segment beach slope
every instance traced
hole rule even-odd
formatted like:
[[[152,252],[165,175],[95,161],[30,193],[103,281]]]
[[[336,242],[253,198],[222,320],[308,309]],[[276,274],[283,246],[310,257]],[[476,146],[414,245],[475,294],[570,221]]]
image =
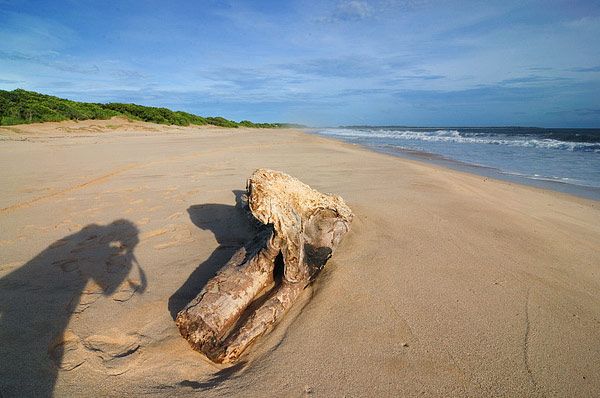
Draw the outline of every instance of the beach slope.
[[[203,392],[203,396],[600,396],[600,203],[371,152],[357,147],[292,130],[228,129],[205,127],[171,127],[111,120],[61,123],[0,128],[0,389],[0,395],[113,396],[133,395],[186,396]],[[284,321],[233,368],[217,368],[191,349],[176,328],[173,317],[252,234],[252,227],[235,203],[249,175],[260,166],[287,172],[322,192],[341,194],[356,215],[351,229],[321,275]]]

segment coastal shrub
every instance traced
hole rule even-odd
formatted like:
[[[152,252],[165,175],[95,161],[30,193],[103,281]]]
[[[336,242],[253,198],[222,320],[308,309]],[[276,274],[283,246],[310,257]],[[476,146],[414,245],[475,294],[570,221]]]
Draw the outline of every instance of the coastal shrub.
[[[101,104],[85,103],[62,99],[55,97],[19,89],[11,91],[6,91],[0,90],[0,124],[5,125],[52,121],[73,120],[100,119],[108,119],[119,114],[103,108]]]
[[[235,122],[221,117],[207,117],[206,119],[209,124],[217,126],[224,127],[237,128],[239,124]]]
[[[145,106],[127,103],[106,103],[108,104],[79,102],[21,89],[10,91],[0,90],[0,125],[11,125],[51,121],[101,119],[109,119],[115,116],[124,116],[131,120],[137,120],[161,124],[185,126],[192,125],[204,125],[209,124],[222,127],[237,127],[241,125],[248,127],[278,127],[278,124],[256,124],[249,121],[244,121],[240,123],[220,117],[204,117],[181,111],[173,111],[166,108]]]
[[[174,113],[178,116],[182,118],[187,121],[188,124],[199,125],[204,125],[208,124],[208,121],[203,117],[188,113],[186,112],[178,111]]]
[[[256,127],[256,125],[252,122],[247,120],[243,120],[239,122],[239,126],[248,127]]]

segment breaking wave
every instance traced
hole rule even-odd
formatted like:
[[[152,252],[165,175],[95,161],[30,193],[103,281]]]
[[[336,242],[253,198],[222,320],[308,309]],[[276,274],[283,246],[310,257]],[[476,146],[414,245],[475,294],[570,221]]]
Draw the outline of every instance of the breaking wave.
[[[589,152],[600,153],[600,142],[579,142],[563,141],[555,139],[532,135],[512,135],[489,133],[480,133],[460,132],[457,130],[436,130],[428,131],[369,129],[365,130],[359,129],[327,129],[323,134],[343,137],[362,138],[368,139],[377,138],[420,141],[431,142],[445,142],[471,144],[503,145],[506,146],[539,148],[559,150],[565,150],[573,152]]]

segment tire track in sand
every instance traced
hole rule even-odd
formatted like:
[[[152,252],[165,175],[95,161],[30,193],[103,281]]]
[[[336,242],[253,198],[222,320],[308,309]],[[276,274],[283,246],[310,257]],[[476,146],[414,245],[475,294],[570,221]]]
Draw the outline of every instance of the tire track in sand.
[[[123,173],[132,169],[154,165],[167,163],[179,160],[196,158],[210,154],[213,155],[216,153],[229,151],[231,148],[219,148],[214,150],[196,152],[189,154],[180,154],[157,160],[144,163],[130,163],[107,174],[98,177],[80,184],[26,201],[14,204],[0,209],[0,215],[15,210],[29,207],[38,202],[70,192],[103,182],[115,176]],[[256,148],[272,147],[279,144],[251,144],[237,147],[237,150]]]
[[[115,176],[140,166],[140,164],[129,164],[123,167],[116,169],[109,173],[84,182],[49,194],[37,197],[27,201],[18,203],[4,208],[0,208],[0,214],[7,213],[14,210],[22,208],[26,208],[40,201],[61,195],[70,192],[103,182]]]

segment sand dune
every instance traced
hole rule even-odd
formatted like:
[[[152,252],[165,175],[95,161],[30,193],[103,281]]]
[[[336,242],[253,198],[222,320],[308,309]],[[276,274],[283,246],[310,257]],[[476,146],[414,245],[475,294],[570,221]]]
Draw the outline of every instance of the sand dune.
[[[499,181],[375,153],[357,147],[289,130],[196,128],[170,127],[110,120],[0,128],[0,392],[3,397],[31,395],[44,396],[134,395],[185,396],[202,392],[203,396],[599,396],[600,390],[600,213],[598,202]],[[245,179],[259,166],[285,171],[323,192],[341,194],[356,215],[352,228],[314,285],[281,324],[234,368],[217,368],[189,347],[176,328],[172,317],[252,234],[252,227],[235,206],[237,190],[245,189]]]

